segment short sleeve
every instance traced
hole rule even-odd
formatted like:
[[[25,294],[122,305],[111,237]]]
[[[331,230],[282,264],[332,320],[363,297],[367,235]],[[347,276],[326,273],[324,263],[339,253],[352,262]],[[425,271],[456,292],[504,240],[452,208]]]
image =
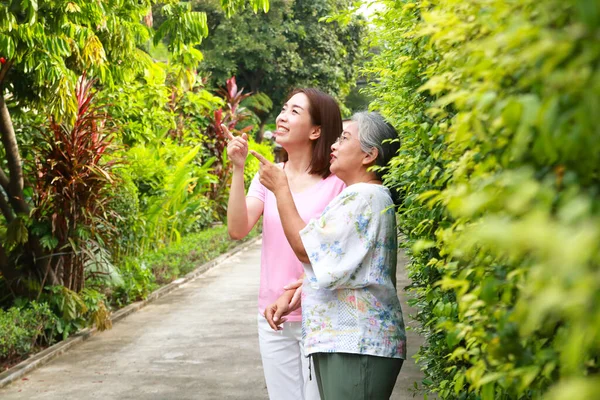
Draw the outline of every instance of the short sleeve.
[[[377,218],[373,218],[373,214],[369,203],[356,192],[338,196],[324,211],[320,218],[311,220],[307,226],[299,233],[310,261],[310,265],[305,264],[306,275],[312,287],[316,289],[323,288],[327,289],[356,288],[363,287],[368,284],[368,271],[363,266],[363,261],[371,249],[377,232]]]
[[[247,197],[253,197],[257,198],[263,202],[264,204],[266,195],[266,190],[265,186],[260,183],[259,178],[259,174],[257,173],[252,180],[249,188],[247,193]]]

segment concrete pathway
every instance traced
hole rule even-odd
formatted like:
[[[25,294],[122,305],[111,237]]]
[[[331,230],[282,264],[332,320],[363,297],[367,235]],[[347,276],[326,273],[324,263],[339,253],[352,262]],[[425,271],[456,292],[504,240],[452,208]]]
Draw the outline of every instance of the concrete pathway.
[[[256,306],[259,276],[260,242],[235,255],[190,283],[158,300],[114,325],[112,330],[100,333],[22,379],[0,390],[0,400],[22,399],[236,399],[268,399],[263,377],[256,331]],[[406,362],[398,380],[392,400],[412,399],[413,382],[422,378],[412,359]],[[413,333],[409,332],[409,351],[412,356],[420,343]],[[402,288],[407,283],[403,268],[399,268],[398,287]]]

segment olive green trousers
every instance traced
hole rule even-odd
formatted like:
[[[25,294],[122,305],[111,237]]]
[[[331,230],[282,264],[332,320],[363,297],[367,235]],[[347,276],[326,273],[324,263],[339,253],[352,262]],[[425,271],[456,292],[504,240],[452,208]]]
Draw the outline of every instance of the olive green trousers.
[[[403,363],[403,359],[381,357],[366,355],[342,353],[316,353],[312,355],[319,392],[322,400],[389,400]]]

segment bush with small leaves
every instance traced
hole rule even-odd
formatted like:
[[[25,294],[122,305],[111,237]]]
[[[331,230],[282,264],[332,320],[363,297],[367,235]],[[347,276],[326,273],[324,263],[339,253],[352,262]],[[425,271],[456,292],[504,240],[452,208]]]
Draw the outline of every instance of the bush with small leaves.
[[[403,199],[399,209],[399,226],[412,259],[410,273],[417,314],[426,343],[416,357],[426,375],[424,388],[442,398],[473,399],[600,398],[600,134],[597,121],[600,111],[600,8],[595,0],[475,0],[467,1],[383,1],[385,8],[378,13],[374,39],[380,50],[366,71],[376,79],[369,92],[376,99],[371,106],[385,114],[398,130],[403,145],[389,172],[387,183],[400,189]]]

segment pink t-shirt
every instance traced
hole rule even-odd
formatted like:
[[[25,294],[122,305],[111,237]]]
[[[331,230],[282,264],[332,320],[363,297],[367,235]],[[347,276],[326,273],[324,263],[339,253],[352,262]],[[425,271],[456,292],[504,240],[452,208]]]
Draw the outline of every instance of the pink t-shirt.
[[[284,291],[283,286],[296,281],[304,272],[302,264],[296,256],[285,236],[277,207],[277,203],[274,194],[263,186],[259,181],[257,174],[251,183],[247,196],[257,198],[264,203],[263,220],[263,231],[261,261],[261,274],[258,307],[262,315],[266,307],[275,302]],[[334,175],[330,176],[300,193],[292,194],[297,209],[302,219],[307,223],[313,218],[319,217],[327,205],[345,188],[345,184]],[[301,321],[301,308],[288,315],[287,321]]]

